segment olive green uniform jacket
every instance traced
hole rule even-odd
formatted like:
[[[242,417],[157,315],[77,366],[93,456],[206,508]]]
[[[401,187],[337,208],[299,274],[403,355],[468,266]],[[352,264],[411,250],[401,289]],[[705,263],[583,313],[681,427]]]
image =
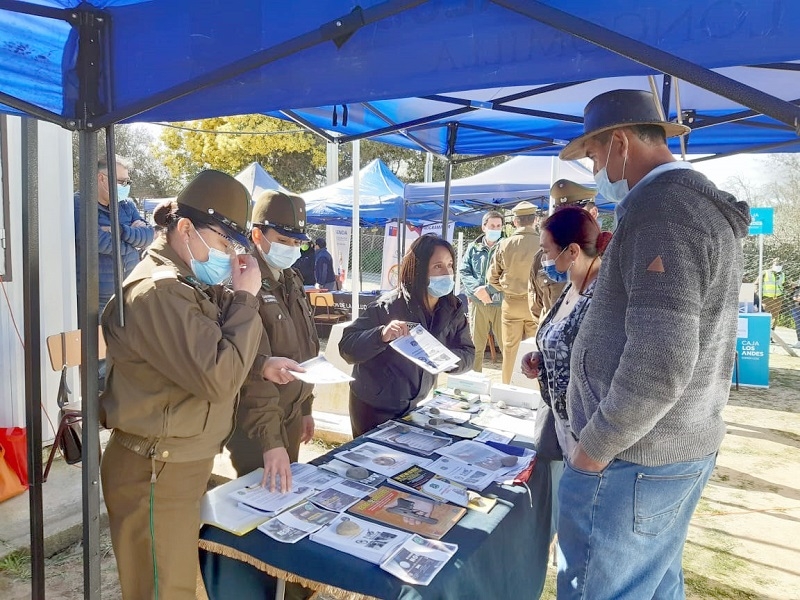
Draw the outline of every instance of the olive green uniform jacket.
[[[153,456],[163,462],[190,462],[212,457],[220,452],[234,427],[237,397],[255,359],[262,333],[257,298],[244,291],[232,292],[220,286],[207,286],[197,281],[188,267],[161,236],[149,249],[147,255],[123,283],[125,327],[118,326],[117,300],[114,296],[103,313],[101,320],[107,348],[107,374],[105,390],[100,399],[100,417],[104,426],[113,429],[117,441],[140,456]]]
[[[498,242],[499,246],[492,258],[487,281],[490,293],[503,292],[507,297],[522,296],[528,296],[528,282],[533,258],[539,248],[539,236],[533,227],[522,227],[517,229],[513,235]]]
[[[266,359],[273,356],[287,357],[299,363],[318,356],[320,345],[311,314],[312,310],[304,289],[302,277],[294,268],[283,269],[278,281],[262,258],[257,256],[262,276],[262,287],[259,294],[259,311],[264,331],[256,360],[242,394],[242,399],[237,421],[238,428],[249,438],[259,442],[263,452],[278,447],[289,448],[292,444],[287,435],[285,424],[297,418],[298,414],[304,416],[312,414],[313,385],[297,380],[284,385],[278,385],[264,379],[261,374]]]
[[[544,257],[544,251],[540,248],[536,254],[530,271],[528,292],[530,309],[535,320],[541,322],[560,296],[566,286],[566,283],[557,283],[552,281],[544,272],[542,265],[542,261]]]

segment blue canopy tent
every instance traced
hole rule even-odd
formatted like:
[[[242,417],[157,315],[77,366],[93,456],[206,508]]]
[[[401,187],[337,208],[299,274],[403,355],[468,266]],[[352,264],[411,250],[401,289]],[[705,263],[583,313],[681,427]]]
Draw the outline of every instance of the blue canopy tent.
[[[518,156],[487,170],[469,177],[452,180],[449,192],[452,205],[468,207],[473,213],[496,208],[509,208],[519,202],[526,200],[535,204],[541,209],[547,209],[549,202],[549,193],[554,173],[553,158]],[[445,182],[406,184],[404,192],[406,202],[412,207],[419,202],[444,201]],[[556,161],[555,167],[557,172],[556,178],[565,178],[590,187],[595,186],[592,172],[580,162],[572,161],[566,162]],[[613,205],[600,197],[597,203],[598,208],[602,210],[613,210]]]
[[[800,24],[800,4],[793,2],[742,0],[734,3],[709,0],[573,1],[565,13],[559,1],[511,0],[383,0],[296,0],[284,4],[250,0],[196,2],[192,0],[38,0],[34,2],[0,0],[0,110],[32,116],[80,132],[82,236],[85,242],[81,272],[97,273],[96,186],[97,130],[107,128],[107,157],[114,161],[113,125],[119,122],[173,120],[283,110],[283,114],[342,144],[357,137],[331,135],[296,110],[316,106],[329,115],[330,127],[349,126],[361,106],[384,124],[367,131],[351,132],[358,137],[395,133],[411,141],[418,133],[407,129],[441,121],[446,124],[420,146],[447,156],[468,152],[463,144],[481,131],[498,133],[480,154],[553,153],[581,127],[580,107],[554,106],[554,112],[517,105],[520,100],[571,86],[579,106],[592,95],[587,90],[577,93],[576,83],[604,78],[667,74],[660,86],[670,90],[675,79],[712,91],[722,102],[699,116],[702,125],[715,124],[727,129],[739,148],[758,130],[760,148],[796,149],[800,94],[783,95],[796,81],[798,51],[795,36]],[[25,335],[26,394],[31,484],[32,596],[44,597],[41,503],[41,395],[36,172],[36,126],[28,122],[23,133],[23,173],[26,179],[23,221],[26,320]],[[97,404],[88,400],[84,405],[84,516],[85,598],[99,597],[99,522]],[[542,121],[503,133],[499,116],[490,124],[449,122],[441,110],[453,116],[475,112],[525,113]],[[96,398],[97,337],[82,336],[82,390],[86,399]],[[401,108],[388,117],[375,102],[396,98],[421,98],[441,104],[440,113],[425,116]],[[744,65],[789,83],[772,93],[763,85],[750,85],[719,69]],[[79,289],[81,323],[97,322],[97,279],[88,276]],[[468,89],[501,89],[504,97],[464,98],[456,91]],[[727,151],[722,140],[719,146],[693,147],[693,152]],[[112,201],[112,224],[117,226],[116,203]],[[685,117],[667,104],[666,114]],[[690,135],[690,145],[702,136],[698,130]]]

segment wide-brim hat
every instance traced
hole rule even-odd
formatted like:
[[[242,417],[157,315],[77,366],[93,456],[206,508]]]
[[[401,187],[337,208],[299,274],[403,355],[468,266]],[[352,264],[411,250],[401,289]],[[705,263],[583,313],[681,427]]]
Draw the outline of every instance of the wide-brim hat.
[[[537,212],[537,207],[533,204],[527,201],[522,201],[513,207],[512,212],[514,216],[524,216],[535,215]]]
[[[594,201],[598,191],[595,189],[587,187],[567,179],[559,179],[550,187],[550,195],[553,199],[556,205],[583,205],[590,201]]]
[[[654,95],[650,92],[639,90],[613,90],[596,96],[584,108],[584,134],[574,139],[561,150],[558,157],[563,160],[573,160],[585,157],[585,143],[598,134],[621,127],[640,125],[655,125],[663,128],[667,138],[686,134],[692,130],[687,126],[663,120],[659,112]]]
[[[253,208],[253,224],[273,228],[280,234],[291,238],[306,241],[310,240],[306,232],[306,207],[303,198],[294,194],[281,192],[276,190],[265,190],[258,197]]]
[[[244,186],[231,176],[216,170],[206,170],[201,172],[181,191],[176,200],[179,205],[184,207],[184,212],[194,220],[209,224],[215,224],[221,227],[225,235],[246,248],[251,247],[247,235],[250,227],[251,201],[250,194]]]

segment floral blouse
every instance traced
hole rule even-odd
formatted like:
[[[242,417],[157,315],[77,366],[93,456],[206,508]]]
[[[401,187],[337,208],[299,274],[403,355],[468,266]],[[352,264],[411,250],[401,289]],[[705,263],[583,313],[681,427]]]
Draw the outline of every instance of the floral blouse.
[[[555,418],[555,433],[563,454],[567,457],[577,442],[577,438],[570,428],[566,404],[567,392],[570,376],[570,363],[572,347],[582,321],[590,304],[596,281],[596,278],[577,299],[570,313],[560,321],[553,321],[553,317],[559,310],[572,285],[566,287],[541,324],[536,337],[537,345],[542,356],[539,377],[540,389],[544,402],[551,407]]]

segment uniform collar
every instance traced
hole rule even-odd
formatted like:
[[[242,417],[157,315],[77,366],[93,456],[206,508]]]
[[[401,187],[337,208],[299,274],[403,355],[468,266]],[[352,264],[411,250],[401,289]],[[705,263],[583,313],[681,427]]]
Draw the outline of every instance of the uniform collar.
[[[169,244],[165,235],[158,235],[147,251],[148,255],[156,262],[174,267],[178,272],[179,276],[193,282],[198,281],[190,267],[183,261]]]

